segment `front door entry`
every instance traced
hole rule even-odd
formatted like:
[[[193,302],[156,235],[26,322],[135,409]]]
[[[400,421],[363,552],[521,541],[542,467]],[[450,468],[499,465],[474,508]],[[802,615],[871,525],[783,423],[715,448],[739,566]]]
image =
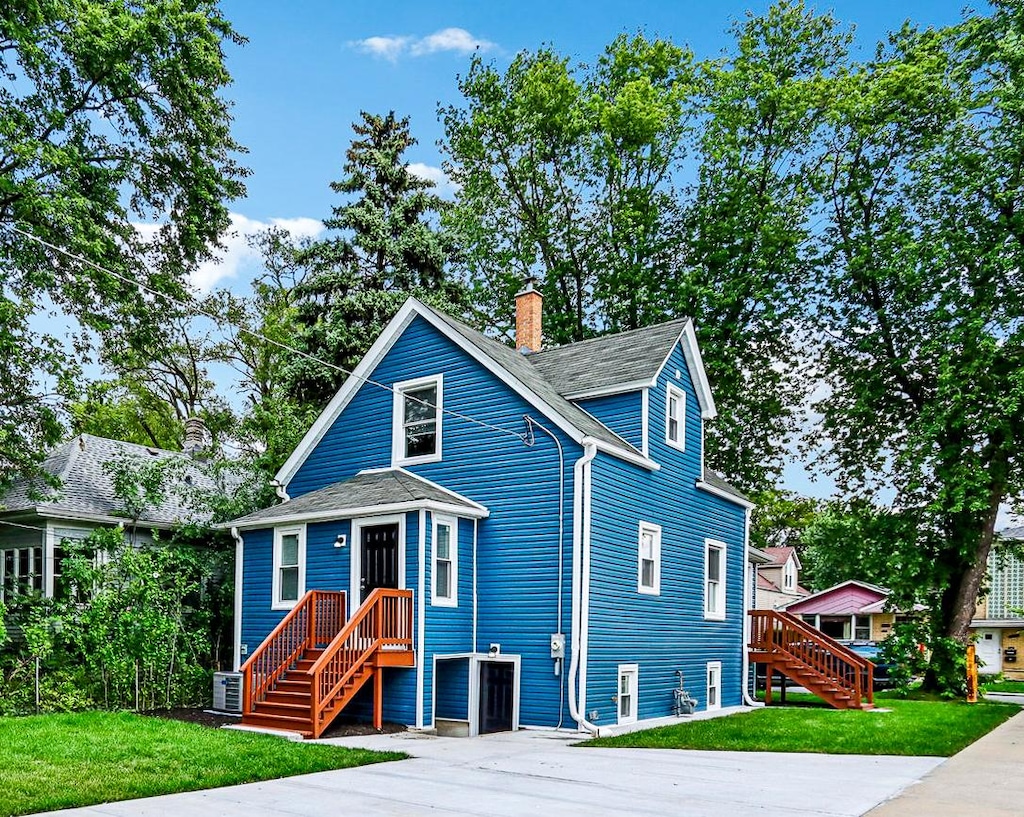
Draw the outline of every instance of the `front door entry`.
[[[386,524],[365,526],[360,528],[360,599],[361,603],[375,588],[399,588],[399,565],[399,525],[395,523]]]
[[[514,664],[506,661],[485,661],[480,663],[480,696],[479,733],[484,734],[511,730],[513,718],[514,680]]]

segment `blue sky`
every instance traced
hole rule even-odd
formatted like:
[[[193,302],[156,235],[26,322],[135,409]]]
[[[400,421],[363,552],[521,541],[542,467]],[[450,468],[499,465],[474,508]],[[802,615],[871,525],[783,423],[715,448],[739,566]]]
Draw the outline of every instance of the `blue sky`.
[[[501,68],[515,53],[548,45],[580,62],[592,62],[618,33],[642,30],[649,36],[662,36],[691,47],[699,58],[719,55],[732,42],[727,29],[748,12],[763,13],[769,2],[657,2],[653,0],[573,2],[387,2],[267,2],[263,0],[229,0],[221,6],[238,31],[249,39],[247,46],[229,49],[236,138],[250,149],[245,162],[252,170],[247,197],[231,204],[236,229],[221,265],[206,266],[195,280],[202,289],[214,285],[244,288],[258,261],[246,247],[245,234],[276,222],[302,235],[315,235],[338,198],[327,186],[341,175],[342,157],[360,110],[409,116],[417,144],[407,157],[424,174],[438,172],[442,157],[436,144],[442,133],[436,117],[437,105],[458,104],[457,75],[466,70],[475,47]],[[947,25],[961,19],[959,0],[888,2],[847,0],[813,7],[832,11],[842,23],[856,26],[856,55],[869,58],[878,40],[908,19],[923,27]],[[812,484],[805,468],[795,462],[786,469],[786,487],[822,497],[832,492],[827,478]]]

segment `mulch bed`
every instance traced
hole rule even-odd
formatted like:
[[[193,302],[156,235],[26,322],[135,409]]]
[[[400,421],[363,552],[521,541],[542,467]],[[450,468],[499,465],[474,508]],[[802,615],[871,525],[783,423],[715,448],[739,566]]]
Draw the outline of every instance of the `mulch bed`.
[[[215,714],[198,708],[176,708],[174,709],[157,710],[141,713],[145,715],[183,721],[211,728],[219,728],[225,725],[239,722],[241,717]],[[339,717],[321,737],[332,738],[378,734],[390,734],[405,731],[405,725],[385,722],[381,730],[375,730],[371,724],[344,719]]]

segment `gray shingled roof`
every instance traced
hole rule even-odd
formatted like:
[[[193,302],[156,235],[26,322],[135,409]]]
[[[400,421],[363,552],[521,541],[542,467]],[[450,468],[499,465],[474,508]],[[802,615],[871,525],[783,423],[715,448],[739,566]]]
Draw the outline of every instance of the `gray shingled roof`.
[[[232,521],[229,525],[242,527],[261,522],[271,522],[278,519],[304,515],[341,516],[346,510],[365,508],[404,502],[425,501],[439,502],[465,509],[478,516],[482,507],[470,502],[438,485],[399,469],[362,472],[348,479],[298,497],[279,505],[260,510]]]
[[[1017,527],[1007,528],[998,532],[998,536],[1004,539],[1024,539],[1024,526],[1019,526]]]
[[[187,489],[212,490],[219,486],[201,464],[185,454],[85,434],[81,434],[53,450],[44,462],[43,468],[61,481],[61,487],[55,489],[41,481],[31,484],[25,481],[16,482],[0,499],[0,514],[9,515],[29,513],[60,518],[123,517],[121,501],[116,497],[111,475],[103,464],[126,457],[144,460],[178,460],[181,464],[180,478]],[[180,521],[196,520],[196,514],[184,495],[190,491],[170,489],[158,507],[146,509],[142,523],[159,526],[168,526]]]
[[[543,374],[529,362],[530,358],[488,337],[444,313],[431,309],[433,313],[522,383],[540,398],[569,424],[587,435],[614,446],[638,454],[637,449],[592,416],[564,398],[558,389]],[[663,349],[663,358],[668,349]]]
[[[668,355],[674,342],[678,340],[689,319],[682,318],[657,325],[573,343],[529,355],[525,358],[562,396],[575,394],[617,385],[653,379]]]
[[[743,493],[729,483],[723,475],[709,468],[705,467],[704,472],[704,482],[744,501],[749,502],[753,501]]]

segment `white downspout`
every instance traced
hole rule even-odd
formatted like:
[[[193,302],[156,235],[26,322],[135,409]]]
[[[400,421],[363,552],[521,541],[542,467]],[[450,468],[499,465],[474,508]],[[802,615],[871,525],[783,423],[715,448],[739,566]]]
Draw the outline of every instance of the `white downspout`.
[[[233,624],[234,640],[233,671],[238,672],[242,663],[241,658],[242,616],[243,572],[243,539],[237,527],[231,527],[231,534],[235,541],[234,590],[234,620]]]
[[[586,615],[584,608],[584,567],[589,571],[590,523],[589,515],[590,464],[597,454],[596,444],[588,443],[584,445],[584,452],[574,465],[573,567],[572,572],[572,622],[570,662],[568,681],[568,700],[570,714],[581,730],[597,735],[600,727],[587,721],[579,707],[576,687],[581,657]]]
[[[752,590],[751,581],[752,576],[756,574],[756,570],[751,571],[750,550],[750,538],[751,508],[744,508],[744,550],[743,613],[742,632],[743,636],[742,649],[742,699],[745,704],[752,707],[760,707],[764,705],[751,698],[749,692],[749,669],[750,615]]]

